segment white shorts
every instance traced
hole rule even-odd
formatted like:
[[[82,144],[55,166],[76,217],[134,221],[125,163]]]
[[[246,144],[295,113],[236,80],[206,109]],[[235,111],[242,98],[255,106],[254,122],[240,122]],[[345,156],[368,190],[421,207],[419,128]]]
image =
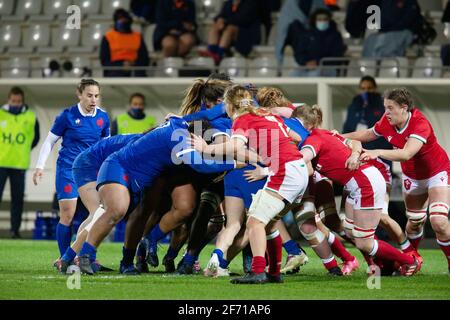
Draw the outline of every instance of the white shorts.
[[[428,193],[428,189],[435,187],[449,187],[448,179],[448,171],[442,171],[430,178],[421,180],[417,180],[410,178],[402,173],[402,189],[403,193],[408,194],[415,195],[419,195]]]
[[[372,166],[355,172],[352,178],[345,186],[350,193],[349,203],[353,203],[353,208],[356,210],[361,210],[382,209],[385,203],[386,185],[385,179],[377,168]]]
[[[312,176],[313,178],[314,183],[317,183],[324,180],[330,180],[330,179],[316,171],[314,171]]]
[[[291,203],[299,201],[303,195],[308,185],[308,181],[309,177],[307,167],[303,159],[292,161],[286,163],[274,174],[269,176],[265,185],[264,188],[275,192]]]

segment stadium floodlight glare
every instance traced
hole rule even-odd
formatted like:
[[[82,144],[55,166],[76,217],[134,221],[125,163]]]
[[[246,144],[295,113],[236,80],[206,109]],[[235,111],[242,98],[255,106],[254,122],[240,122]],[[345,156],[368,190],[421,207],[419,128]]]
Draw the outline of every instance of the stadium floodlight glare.
[[[424,75],[428,77],[431,77],[433,73],[433,69],[430,67],[428,67],[424,69]]]
[[[10,33],[8,33],[4,35],[4,39],[5,41],[9,41],[11,37]]]
[[[113,7],[116,8],[120,5],[120,1],[114,1],[113,3]]]
[[[165,73],[169,75],[173,73],[174,71],[174,69],[170,67],[169,67],[165,69]]]
[[[3,2],[0,2],[0,8],[1,10],[3,6]]]
[[[82,5],[85,9],[86,8],[90,6],[90,1],[84,1]]]
[[[238,72],[238,69],[236,68],[232,68],[228,69],[228,72],[230,76],[237,76]]]
[[[64,40],[68,40],[70,36],[70,35],[67,31],[65,34],[64,32],[63,38]]]
[[[25,8],[28,9],[31,7],[31,1],[29,1],[25,3]]]
[[[18,74],[19,70],[18,68],[13,68],[12,71],[13,74],[16,75]]]
[[[362,66],[361,65],[360,70],[363,74],[366,70],[366,67]]]
[[[33,40],[38,41],[40,37],[40,35],[41,34],[37,33],[33,35]]]
[[[393,67],[392,70],[393,73],[397,73],[398,72],[398,68],[397,67]]]
[[[59,8],[61,6],[61,2],[60,1],[56,1],[54,4],[54,8]]]
[[[204,0],[204,5],[206,6],[210,6],[211,4],[211,0]]]
[[[269,70],[265,67],[264,67],[262,68],[261,69],[261,73],[266,74],[268,71]]]

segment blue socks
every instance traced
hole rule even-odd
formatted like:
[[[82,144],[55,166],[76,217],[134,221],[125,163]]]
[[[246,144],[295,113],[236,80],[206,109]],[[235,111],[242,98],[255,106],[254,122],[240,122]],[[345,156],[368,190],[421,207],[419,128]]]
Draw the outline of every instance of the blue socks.
[[[128,266],[133,265],[133,261],[135,253],[135,250],[128,249],[124,247],[123,248],[122,250],[123,256],[121,263],[125,266]]]
[[[158,223],[146,237],[150,242],[152,245],[156,245],[159,240],[163,239],[166,235],[166,233],[162,232]]]
[[[219,265],[222,269],[226,269],[228,267],[229,263],[226,259],[224,259],[223,255],[224,255],[222,251],[219,249],[215,249],[213,252],[213,254],[216,253],[219,259]]]
[[[173,249],[170,245],[166,254],[167,258],[170,259],[175,259],[177,256],[179,252],[179,250],[177,250]]]
[[[290,255],[300,255],[301,253],[301,251],[298,245],[295,241],[291,239],[283,244],[284,249],[285,249],[289,256]]]
[[[96,248],[87,242],[84,242],[83,246],[79,254],[79,256],[81,256],[85,254],[88,254],[91,262],[94,262],[96,257]]]
[[[66,226],[60,223],[58,223],[56,227],[56,236],[60,253],[60,256],[63,256],[67,249],[70,245],[71,239],[71,228],[70,226]]]
[[[183,264],[186,264],[191,266],[194,265],[194,264],[198,257],[191,255],[187,253],[184,255],[184,259]]]
[[[61,259],[66,261],[70,261],[69,262],[73,260],[76,256],[76,252],[70,247],[69,247],[64,254]]]

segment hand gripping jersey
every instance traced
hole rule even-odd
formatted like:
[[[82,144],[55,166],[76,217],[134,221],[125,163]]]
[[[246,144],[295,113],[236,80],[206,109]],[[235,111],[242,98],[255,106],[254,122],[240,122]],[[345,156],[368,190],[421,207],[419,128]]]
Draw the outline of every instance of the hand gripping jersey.
[[[394,126],[390,125],[385,115],[378,121],[372,129],[377,136],[382,136],[396,148],[402,149],[409,138],[414,138],[424,143],[422,147],[414,157],[407,161],[401,162],[402,173],[413,179],[421,180],[430,178],[442,171],[448,170],[449,160],[447,153],[438,143],[432,127],[428,120],[425,117],[417,108],[413,108],[408,116],[408,120],[403,128],[399,130]]]
[[[203,160],[198,152],[194,150],[187,140],[189,136],[188,125],[183,119],[175,118],[170,118],[167,122],[147,133],[142,137],[108,157],[106,161],[113,160],[119,164],[127,174],[127,179],[133,192],[138,192],[145,187],[150,186],[155,178],[161,174],[164,170],[183,163],[188,165],[195,170],[204,173],[210,173],[230,170],[234,168],[234,163],[216,163],[211,160]]]

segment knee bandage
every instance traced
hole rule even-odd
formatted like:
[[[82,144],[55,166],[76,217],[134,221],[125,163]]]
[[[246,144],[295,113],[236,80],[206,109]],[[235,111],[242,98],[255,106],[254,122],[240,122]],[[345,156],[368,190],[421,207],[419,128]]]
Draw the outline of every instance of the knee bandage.
[[[214,209],[214,212],[216,212],[219,206],[221,201],[220,197],[216,193],[208,191],[205,191],[201,193],[200,201],[204,201],[209,203]]]
[[[330,202],[322,205],[318,207],[318,212],[320,216],[320,219],[324,220],[326,217],[335,214],[337,214],[336,206],[334,202]]]
[[[224,215],[214,215],[210,218],[209,222],[215,224],[221,224],[225,223],[226,219]]]
[[[306,233],[300,230],[301,233],[304,238],[309,242],[314,242],[317,244],[312,244],[311,247],[314,247],[322,243],[325,238],[325,236],[318,228],[317,230],[311,233]]]
[[[316,208],[315,207],[314,202],[308,201],[303,201],[299,208],[299,210],[294,214],[294,218],[298,226],[300,227],[306,220],[311,219],[315,217]]]
[[[353,231],[353,237],[356,239],[365,239],[374,238],[375,233],[376,229],[368,229],[359,227],[355,225],[354,224]]]
[[[430,219],[438,217],[443,217],[447,219],[448,215],[449,207],[447,203],[443,202],[434,202],[430,204],[429,209]]]
[[[426,220],[427,216],[426,209],[418,210],[407,209],[406,211],[406,215],[409,221],[415,226],[419,226],[424,224]]]
[[[105,211],[101,205],[94,213],[93,217],[91,221],[91,222],[86,225],[85,229],[88,233],[90,231],[94,223],[103,215]]]
[[[262,222],[266,225],[281,212],[285,208],[285,204],[282,200],[277,198],[266,191],[260,189],[253,197],[252,203],[249,209],[249,216],[254,218]]]
[[[346,229],[351,236],[354,226],[354,221],[352,219],[346,218],[345,218],[343,222],[344,229]]]

